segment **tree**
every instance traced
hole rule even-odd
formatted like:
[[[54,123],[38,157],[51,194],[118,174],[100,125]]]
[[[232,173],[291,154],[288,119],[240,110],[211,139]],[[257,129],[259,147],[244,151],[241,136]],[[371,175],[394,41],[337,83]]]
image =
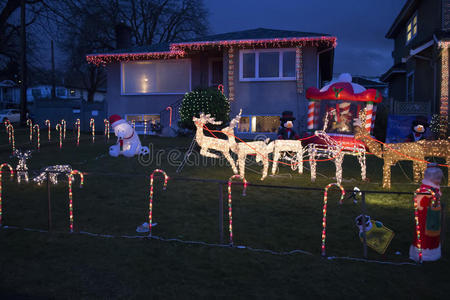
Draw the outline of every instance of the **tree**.
[[[69,69],[68,74],[70,78],[81,82],[88,91],[88,101],[92,101],[95,93],[106,80],[104,70],[87,64],[85,58],[86,54],[94,53],[109,52],[116,48],[114,26],[124,21],[130,28],[133,42],[138,46],[166,42],[170,42],[203,34],[207,32],[207,13],[202,0],[132,0],[128,1],[116,0],[49,0],[45,2],[48,12],[47,19],[49,23],[56,24],[59,34],[55,38],[60,46],[67,54],[67,65]]]

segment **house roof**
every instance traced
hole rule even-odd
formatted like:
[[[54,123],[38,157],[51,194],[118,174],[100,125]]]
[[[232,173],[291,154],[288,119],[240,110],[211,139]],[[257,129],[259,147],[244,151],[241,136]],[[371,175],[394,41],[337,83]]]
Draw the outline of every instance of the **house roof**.
[[[386,34],[385,37],[390,39],[395,37],[399,29],[403,24],[407,22],[416,9],[417,5],[420,0],[407,0],[405,4],[398,15],[397,16],[390,28]]]
[[[327,34],[260,28],[255,29],[246,30],[206,36],[169,44],[158,44],[149,46],[135,47],[128,49],[115,50],[108,53],[90,54],[85,57],[89,62],[98,65],[103,65],[114,62],[134,60],[143,60],[165,58],[178,58],[186,56],[188,51],[199,51],[214,48],[219,49],[227,47],[247,48],[256,47],[283,47],[306,46],[313,46],[336,47],[336,38]]]
[[[406,64],[404,63],[400,63],[393,66],[379,78],[382,82],[386,82],[390,80],[387,80],[394,74],[402,73],[406,73]]]
[[[387,84],[386,83],[375,80],[368,79],[361,76],[353,76],[352,78],[352,82],[356,83],[365,87],[366,88],[377,88],[382,87],[380,88],[386,87]]]

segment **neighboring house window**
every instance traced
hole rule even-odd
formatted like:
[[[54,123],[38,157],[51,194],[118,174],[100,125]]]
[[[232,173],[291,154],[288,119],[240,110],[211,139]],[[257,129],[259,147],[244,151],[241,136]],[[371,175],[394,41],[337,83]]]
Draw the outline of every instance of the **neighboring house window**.
[[[276,133],[280,125],[280,116],[245,116],[240,118],[240,122],[238,126],[238,132],[257,133]]]
[[[414,100],[414,72],[412,72],[407,75],[407,101],[409,102],[413,102]]]
[[[407,36],[406,41],[407,43],[414,38],[417,34],[417,11],[409,21],[408,21],[406,30]]]
[[[239,73],[240,81],[263,81],[286,80],[295,80],[295,57],[296,53],[294,49],[262,49],[260,50],[240,50],[240,56]]]
[[[190,91],[191,87],[191,69],[190,60],[184,59],[180,59],[176,60],[163,60],[131,62],[123,63],[121,65],[121,93],[125,95],[167,94],[183,94]]]

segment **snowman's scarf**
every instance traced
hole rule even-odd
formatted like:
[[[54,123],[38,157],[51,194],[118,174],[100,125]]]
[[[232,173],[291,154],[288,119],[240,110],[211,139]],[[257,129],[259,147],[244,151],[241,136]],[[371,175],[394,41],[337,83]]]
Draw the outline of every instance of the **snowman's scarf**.
[[[123,146],[124,140],[126,140],[131,139],[134,135],[134,130],[132,134],[132,135],[126,138],[120,139],[119,138],[120,151],[123,151]]]

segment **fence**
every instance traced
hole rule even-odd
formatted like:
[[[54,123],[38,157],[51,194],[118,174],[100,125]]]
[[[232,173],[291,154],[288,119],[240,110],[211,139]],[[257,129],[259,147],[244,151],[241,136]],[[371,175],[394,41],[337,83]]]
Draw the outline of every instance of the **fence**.
[[[224,217],[224,185],[228,185],[228,181],[213,179],[206,179],[183,177],[172,177],[170,181],[189,183],[196,183],[212,185],[216,185],[217,191],[217,200],[218,206],[217,217],[218,221],[217,236],[219,246],[229,246],[237,248],[251,248],[247,246],[235,246],[232,242],[228,243],[225,242]],[[360,211],[363,217],[363,230],[362,257],[367,260],[368,252],[365,231],[365,217],[367,213],[366,196],[370,194],[395,195],[405,195],[413,197],[414,193],[410,192],[376,191],[378,190],[361,190],[359,199],[360,203]],[[323,192],[324,190],[320,188],[294,186],[255,184],[247,184],[248,188],[265,189],[269,189],[285,191],[312,191]],[[48,232],[53,231],[52,220],[52,204],[50,176],[54,171],[46,172],[47,182],[47,186],[48,226]],[[111,173],[93,172],[95,173],[85,173],[86,176],[96,176],[100,177],[111,176],[118,178],[124,177],[135,178],[148,178],[148,174],[133,174]],[[260,251],[276,254],[282,254],[303,253],[312,254],[302,250],[295,250],[287,252],[281,252],[265,249],[257,249]],[[176,238],[174,239],[166,239],[155,236],[148,236],[151,238],[156,238],[164,240],[171,240],[182,241]],[[354,190],[348,190],[345,192],[351,196],[355,196]],[[243,185],[243,183],[236,182],[235,185]],[[89,233],[80,231],[79,233],[86,233],[90,235],[96,235]],[[200,243],[207,244],[206,242],[190,242],[193,243]],[[108,235],[99,235],[102,236],[110,236]],[[445,236],[443,232],[441,236]]]

